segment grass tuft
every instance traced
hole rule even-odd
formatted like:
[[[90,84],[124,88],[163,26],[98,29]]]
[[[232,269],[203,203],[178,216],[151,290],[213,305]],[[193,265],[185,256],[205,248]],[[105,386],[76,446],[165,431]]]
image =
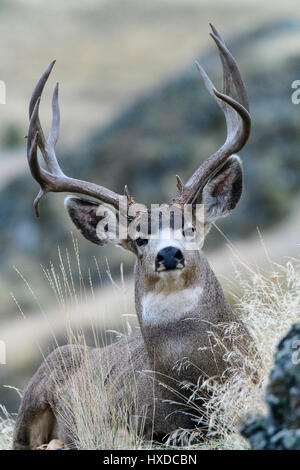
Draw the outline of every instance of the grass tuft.
[[[212,441],[204,444],[205,448],[230,448],[243,449],[248,448],[248,444],[239,433],[240,426],[248,414],[255,412],[264,414],[266,410],[264,395],[270,372],[273,366],[274,354],[281,338],[300,317],[300,259],[289,259],[284,266],[270,261],[268,270],[263,270],[246,264],[239,260],[239,267],[235,269],[235,279],[241,291],[240,297],[235,297],[235,310],[247,326],[253,338],[257,354],[249,355],[243,366],[236,366],[231,362],[230,352],[226,352],[229,365],[222,381],[206,380],[196,392],[200,393],[204,387],[212,396],[205,404],[208,434]],[[234,334],[229,324],[227,330],[225,327],[226,334]],[[249,372],[255,370],[256,374]]]

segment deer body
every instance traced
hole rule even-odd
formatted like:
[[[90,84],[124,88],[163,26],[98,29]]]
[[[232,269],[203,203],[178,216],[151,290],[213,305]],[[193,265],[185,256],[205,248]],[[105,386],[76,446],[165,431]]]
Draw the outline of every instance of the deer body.
[[[182,287],[175,293],[162,290],[158,296],[153,293],[155,301],[151,303],[151,296],[145,289],[137,263],[136,270],[136,308],[141,326],[141,330],[102,349],[88,348],[88,365],[101,375],[105,375],[105,383],[112,401],[111,405],[117,407],[123,398],[123,389],[130,384],[135,384],[130,391],[136,395],[131,411],[132,416],[140,416],[145,437],[160,439],[180,428],[191,429],[195,426],[195,410],[191,416],[181,412],[186,410],[184,399],[180,407],[169,402],[179,401],[174,391],[181,390],[183,381],[196,385],[199,378],[218,377],[227,370],[228,364],[223,358],[223,352],[216,349],[212,350],[208,331],[213,331],[215,326],[234,322],[239,324],[240,345],[241,355],[251,350],[251,339],[248,331],[232,310],[224,297],[222,290],[203,253],[199,252],[199,279],[195,279],[195,286]],[[60,439],[70,447],[75,446],[72,437],[60,418],[61,410],[57,388],[68,387],[69,378],[82,373],[80,368],[86,366],[86,349],[70,345],[57,349],[46,359],[29,384],[19,411],[15,432],[14,449],[36,448],[52,439]],[[145,296],[150,305],[146,317]],[[195,296],[187,306],[185,301],[191,298],[191,291]],[[103,380],[99,380],[99,388],[103,387]],[[227,344],[229,351],[233,345]]]
[[[242,193],[242,169],[240,159],[234,154],[242,148],[248,137],[250,129],[247,95],[236,64],[217,31],[213,28],[212,36],[218,46],[222,61],[224,78],[224,94],[217,91],[203,70],[199,68],[207,87],[225,114],[228,132],[225,144],[198,169],[184,186],[178,177],[178,195],[167,208],[172,215],[168,229],[161,223],[166,207],[147,210],[139,208],[133,213],[133,201],[126,190],[129,207],[127,216],[138,228],[139,235],[122,237],[111,228],[110,221],[115,214],[111,206],[121,215],[118,195],[103,187],[66,177],[62,172],[55,157],[54,146],[58,137],[59,114],[57,85],[53,97],[53,121],[48,141],[44,138],[38,114],[41,93],[54,63],[50,64],[36,85],[30,104],[30,123],[28,135],[28,159],[32,175],[42,187],[35,203],[36,211],[40,200],[49,191],[59,192],[64,191],[81,193],[92,196],[111,207],[105,206],[105,214],[99,212],[99,206],[96,202],[76,197],[68,197],[65,204],[72,221],[87,239],[99,245],[110,243],[131,251],[137,258],[135,269],[135,301],[140,330],[103,349],[64,346],[54,351],[42,364],[25,391],[17,418],[13,445],[15,449],[34,449],[55,438],[74,446],[76,442],[62,418],[63,406],[59,390],[67,389],[82,372],[88,363],[95,375],[99,377],[99,407],[104,392],[110,396],[110,406],[120,409],[124,398],[129,396],[128,423],[135,421],[147,437],[160,439],[179,428],[190,429],[196,426],[197,412],[187,405],[190,392],[182,384],[199,385],[207,378],[221,378],[229,366],[223,351],[234,351],[235,362],[241,363],[252,347],[250,334],[226,301],[222,290],[201,249],[203,240],[214,220],[227,215],[234,209]],[[203,218],[200,222],[194,218],[179,226],[175,224],[176,212],[183,221],[186,204],[191,204],[193,215],[198,202],[204,206]],[[236,326],[235,337],[223,337],[221,346],[217,339],[224,325]],[[42,170],[37,159],[38,146],[42,152],[48,171]],[[145,236],[141,228],[145,219],[150,229],[151,237]],[[231,96],[234,83],[239,101],[235,101]],[[153,226],[152,219],[160,222]],[[183,400],[178,402],[178,392]]]

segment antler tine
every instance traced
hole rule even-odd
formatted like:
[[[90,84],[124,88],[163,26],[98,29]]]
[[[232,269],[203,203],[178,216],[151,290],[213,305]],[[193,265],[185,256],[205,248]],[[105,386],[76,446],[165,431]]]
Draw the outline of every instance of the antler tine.
[[[37,156],[37,148],[39,135],[38,122],[38,111],[40,100],[40,96],[36,102],[35,106],[32,113],[28,131],[27,144],[27,153],[29,166],[31,171],[32,175],[37,182],[41,185],[43,184],[43,180],[40,169]]]
[[[55,146],[57,142],[59,137],[60,125],[60,113],[58,97],[58,92],[59,86],[58,81],[55,86],[52,98],[52,122],[50,131],[49,136],[47,141],[49,145]]]
[[[38,162],[37,152],[38,132],[34,136],[30,148],[28,152],[28,157],[31,173],[35,180],[39,183],[41,187],[39,192],[34,201],[34,207],[37,217],[39,217],[39,207],[38,205],[40,201],[44,196],[47,192],[46,188],[44,187],[43,180],[41,173],[41,169]]]
[[[58,98],[58,82],[55,86],[52,99],[52,122],[50,132],[47,141],[44,136],[40,122],[39,115],[39,107],[42,92],[55,62],[55,60],[48,65],[36,85],[30,101],[29,111],[30,121],[28,133],[27,149],[28,161],[31,173],[33,177],[40,185],[40,190],[34,202],[34,206],[38,217],[39,214],[38,205],[41,199],[49,192],[63,192],[80,193],[94,197],[104,203],[110,204],[117,209],[119,208],[119,201],[122,196],[106,188],[93,183],[75,179],[66,176],[61,169],[57,160],[55,152],[55,146],[59,136],[60,118],[60,114]],[[48,170],[46,170],[40,167],[37,154],[39,146]]]
[[[29,118],[31,119],[32,114],[36,104],[39,98],[40,98],[45,85],[52,70],[56,61],[57,60],[53,60],[46,68],[37,82],[31,97],[29,107]],[[39,132],[39,140],[45,144],[45,139],[43,131],[38,117],[36,124]]]
[[[50,132],[47,142],[46,140],[41,125],[39,117],[39,105],[37,109],[37,114],[35,117],[35,125],[38,132],[38,144],[43,156],[45,162],[49,171],[58,175],[63,174],[57,161],[54,148],[59,136],[59,132],[60,116],[58,100],[58,83],[57,83],[53,92],[52,105],[52,123]],[[31,120],[36,104],[40,102],[40,101],[43,90],[56,61],[54,59],[47,67],[41,76],[36,85],[31,98],[29,108],[29,115]]]
[[[232,90],[229,85],[233,83],[236,89],[238,97],[238,101],[249,111],[249,105],[247,93],[236,61],[228,49],[222,37],[213,25],[211,25],[213,32],[209,34],[214,40],[219,50],[220,56],[222,62],[223,68],[223,90],[224,94],[231,94]]]
[[[225,104],[229,105],[231,110],[235,110],[240,116],[246,120],[250,118],[249,113],[244,106],[235,100],[231,97],[223,93],[220,93],[215,87],[213,83],[208,76],[205,71],[197,61],[196,63],[197,69],[198,69],[202,77],[206,87],[210,93],[219,104]],[[223,107],[222,108],[224,111]]]
[[[34,206],[37,217],[39,216],[39,212],[38,203],[46,193],[42,172],[42,170],[39,165],[37,152],[38,144],[39,133],[38,128],[38,109],[40,101],[40,97],[38,97],[36,101],[35,106],[32,113],[28,132],[27,149],[27,153],[29,166],[31,173],[33,177],[40,185],[40,190],[34,202]]]
[[[29,117],[30,119],[37,101],[40,97],[48,78],[56,62],[55,58],[46,68],[37,82],[34,89],[30,100],[29,109]]]
[[[60,112],[58,98],[58,88],[59,86],[57,82],[53,92],[52,103],[52,120],[51,127],[47,141],[44,145],[46,146],[44,150],[47,156],[45,159],[48,168],[50,172],[56,175],[64,175],[58,163],[55,152],[55,146],[57,142],[59,137],[60,121]]]
[[[181,204],[192,203],[197,199],[201,201],[201,193],[207,181],[215,175],[231,155],[239,151],[244,146],[250,135],[251,121],[247,94],[237,64],[235,60],[227,48],[222,38],[214,26],[211,24],[212,32],[210,34],[218,47],[221,59],[223,71],[223,93],[217,91],[214,85],[202,67],[197,62],[196,64],[206,87],[218,104],[224,113],[227,126],[227,137],[225,142],[222,147],[201,165],[189,179],[186,184],[178,188],[179,189],[176,201]],[[237,94],[237,101],[232,96],[232,90],[234,84]]]
[[[219,32],[216,29],[212,24],[210,24],[211,30],[212,28],[213,34],[211,32],[210,35],[214,40],[219,49],[221,62],[222,63],[223,73],[223,93],[228,95],[232,94],[232,77],[227,63],[224,57],[222,50],[220,50],[222,44],[226,45],[225,44],[223,39]]]

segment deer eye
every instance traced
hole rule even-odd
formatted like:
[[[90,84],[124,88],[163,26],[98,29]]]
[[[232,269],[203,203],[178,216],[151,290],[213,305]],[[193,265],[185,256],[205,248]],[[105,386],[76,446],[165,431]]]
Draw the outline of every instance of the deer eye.
[[[139,247],[144,246],[148,244],[148,239],[143,239],[139,237],[139,238],[136,239],[136,243]]]

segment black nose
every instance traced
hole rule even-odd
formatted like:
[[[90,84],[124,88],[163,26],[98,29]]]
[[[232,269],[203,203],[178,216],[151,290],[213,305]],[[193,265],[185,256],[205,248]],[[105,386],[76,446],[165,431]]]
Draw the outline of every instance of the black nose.
[[[169,246],[165,248],[164,248],[158,252],[156,259],[156,270],[160,271],[161,270],[169,270],[176,269],[180,262],[182,268],[184,264],[184,257],[182,253],[178,248],[170,246]]]

